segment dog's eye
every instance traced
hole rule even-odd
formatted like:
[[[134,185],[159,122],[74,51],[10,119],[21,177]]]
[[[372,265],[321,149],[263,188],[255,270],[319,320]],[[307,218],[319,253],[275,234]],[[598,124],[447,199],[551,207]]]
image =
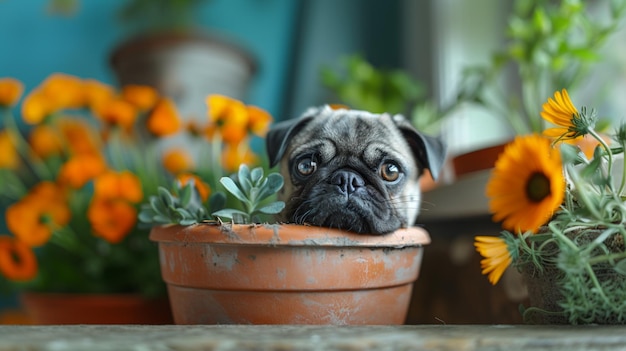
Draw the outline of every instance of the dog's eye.
[[[381,166],[380,173],[381,177],[386,181],[392,182],[397,180],[400,176],[400,170],[398,166],[396,164],[392,163],[385,163]]]
[[[317,163],[311,157],[308,157],[301,159],[298,163],[296,167],[299,174],[303,176],[307,176],[310,175],[316,171],[317,167]]]

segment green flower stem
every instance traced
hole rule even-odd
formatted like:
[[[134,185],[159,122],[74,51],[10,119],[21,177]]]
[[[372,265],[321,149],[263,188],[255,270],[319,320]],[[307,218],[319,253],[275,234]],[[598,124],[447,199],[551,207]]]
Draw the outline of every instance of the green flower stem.
[[[602,287],[598,280],[596,275],[591,266],[588,262],[585,266],[585,268],[588,273],[591,280],[597,291],[606,303],[609,304],[611,303],[609,299],[606,295],[603,288]]]
[[[626,157],[624,157],[622,168],[622,175],[620,184],[619,189],[617,193],[618,196],[621,197],[625,186],[626,186]],[[626,142],[622,140],[620,140],[620,145],[621,143],[622,150],[626,150]]]
[[[592,201],[589,197],[583,183],[571,167],[570,165],[567,165],[566,168],[569,175],[576,189],[578,189],[578,197],[585,206],[585,208],[589,210],[595,218],[602,219],[602,215],[597,210]]]
[[[626,252],[618,252],[620,253],[616,253],[605,255],[597,256],[589,259],[588,262],[591,266],[592,265],[605,262],[612,262],[612,261],[626,258]]]
[[[608,164],[607,173],[609,181],[608,184],[611,190],[613,189],[613,185],[611,180],[612,176],[613,156],[611,149],[609,146],[603,139],[593,128],[589,128],[588,131],[589,134],[599,141],[599,142],[605,150],[608,156]]]
[[[211,153],[209,162],[211,170],[211,173],[213,176],[212,184],[219,184],[220,179],[222,176],[222,171],[221,173],[222,166],[220,163],[221,158],[222,144],[223,141],[220,133],[216,133],[212,136],[211,143]]]
[[[71,253],[80,256],[85,256],[96,255],[96,252],[92,250],[92,248],[86,245],[84,245],[79,241],[75,232],[71,228],[67,227],[65,227],[54,230],[53,234],[50,239],[51,242]]]
[[[53,180],[53,173],[48,168],[43,161],[34,153],[29,144],[22,135],[11,112],[8,109],[4,111],[4,124],[7,130],[15,139],[17,143],[16,149],[24,159],[30,159],[33,170],[37,175],[38,179],[46,179]]]

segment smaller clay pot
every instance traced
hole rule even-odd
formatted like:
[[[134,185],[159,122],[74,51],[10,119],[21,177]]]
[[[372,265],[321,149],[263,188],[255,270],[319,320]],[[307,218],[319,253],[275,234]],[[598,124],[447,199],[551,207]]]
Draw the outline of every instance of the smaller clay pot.
[[[152,228],[150,239],[159,243],[162,276],[167,285],[175,323],[186,324],[404,324],[413,286],[418,276],[423,253],[423,246],[431,242],[428,234],[421,228],[402,229],[387,235],[363,235],[327,228],[298,225],[225,225],[200,224],[191,226],[163,226]]]
[[[173,324],[172,315],[167,298],[149,299],[137,294],[84,294],[62,293],[24,293],[20,295],[21,302],[33,324],[51,325],[62,324]]]

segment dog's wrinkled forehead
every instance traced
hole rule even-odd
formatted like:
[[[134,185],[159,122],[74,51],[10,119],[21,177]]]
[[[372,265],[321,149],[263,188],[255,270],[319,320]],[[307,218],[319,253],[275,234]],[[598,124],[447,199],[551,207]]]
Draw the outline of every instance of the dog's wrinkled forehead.
[[[371,158],[370,162],[375,162],[386,154],[400,152],[392,147],[392,143],[404,142],[401,132],[395,127],[389,114],[373,114],[368,112],[342,109],[338,110],[327,108],[320,109],[316,108],[306,112],[315,114],[316,123],[309,124],[294,137],[287,152],[291,157],[315,149],[323,159],[345,154],[356,155],[363,158]],[[363,145],[367,145],[366,150],[359,150]],[[411,155],[403,154],[396,157],[408,157]],[[316,137],[312,140],[306,136],[314,135]],[[403,150],[410,150],[408,146]]]

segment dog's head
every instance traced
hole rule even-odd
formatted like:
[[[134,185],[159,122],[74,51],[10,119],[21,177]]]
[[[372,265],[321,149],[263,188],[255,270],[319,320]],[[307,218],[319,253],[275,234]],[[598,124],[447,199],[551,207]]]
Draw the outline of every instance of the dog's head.
[[[285,177],[285,185],[278,197],[287,203],[281,219],[286,222],[331,227],[362,233],[384,234],[413,224],[419,211],[421,197],[419,178],[425,169],[429,169],[433,178],[437,177],[445,157],[445,147],[439,139],[421,134],[401,115],[377,114],[361,111],[341,109],[337,111],[325,106],[320,108],[311,108],[299,118],[278,123],[268,133],[266,144],[271,167],[280,164],[280,173]]]

